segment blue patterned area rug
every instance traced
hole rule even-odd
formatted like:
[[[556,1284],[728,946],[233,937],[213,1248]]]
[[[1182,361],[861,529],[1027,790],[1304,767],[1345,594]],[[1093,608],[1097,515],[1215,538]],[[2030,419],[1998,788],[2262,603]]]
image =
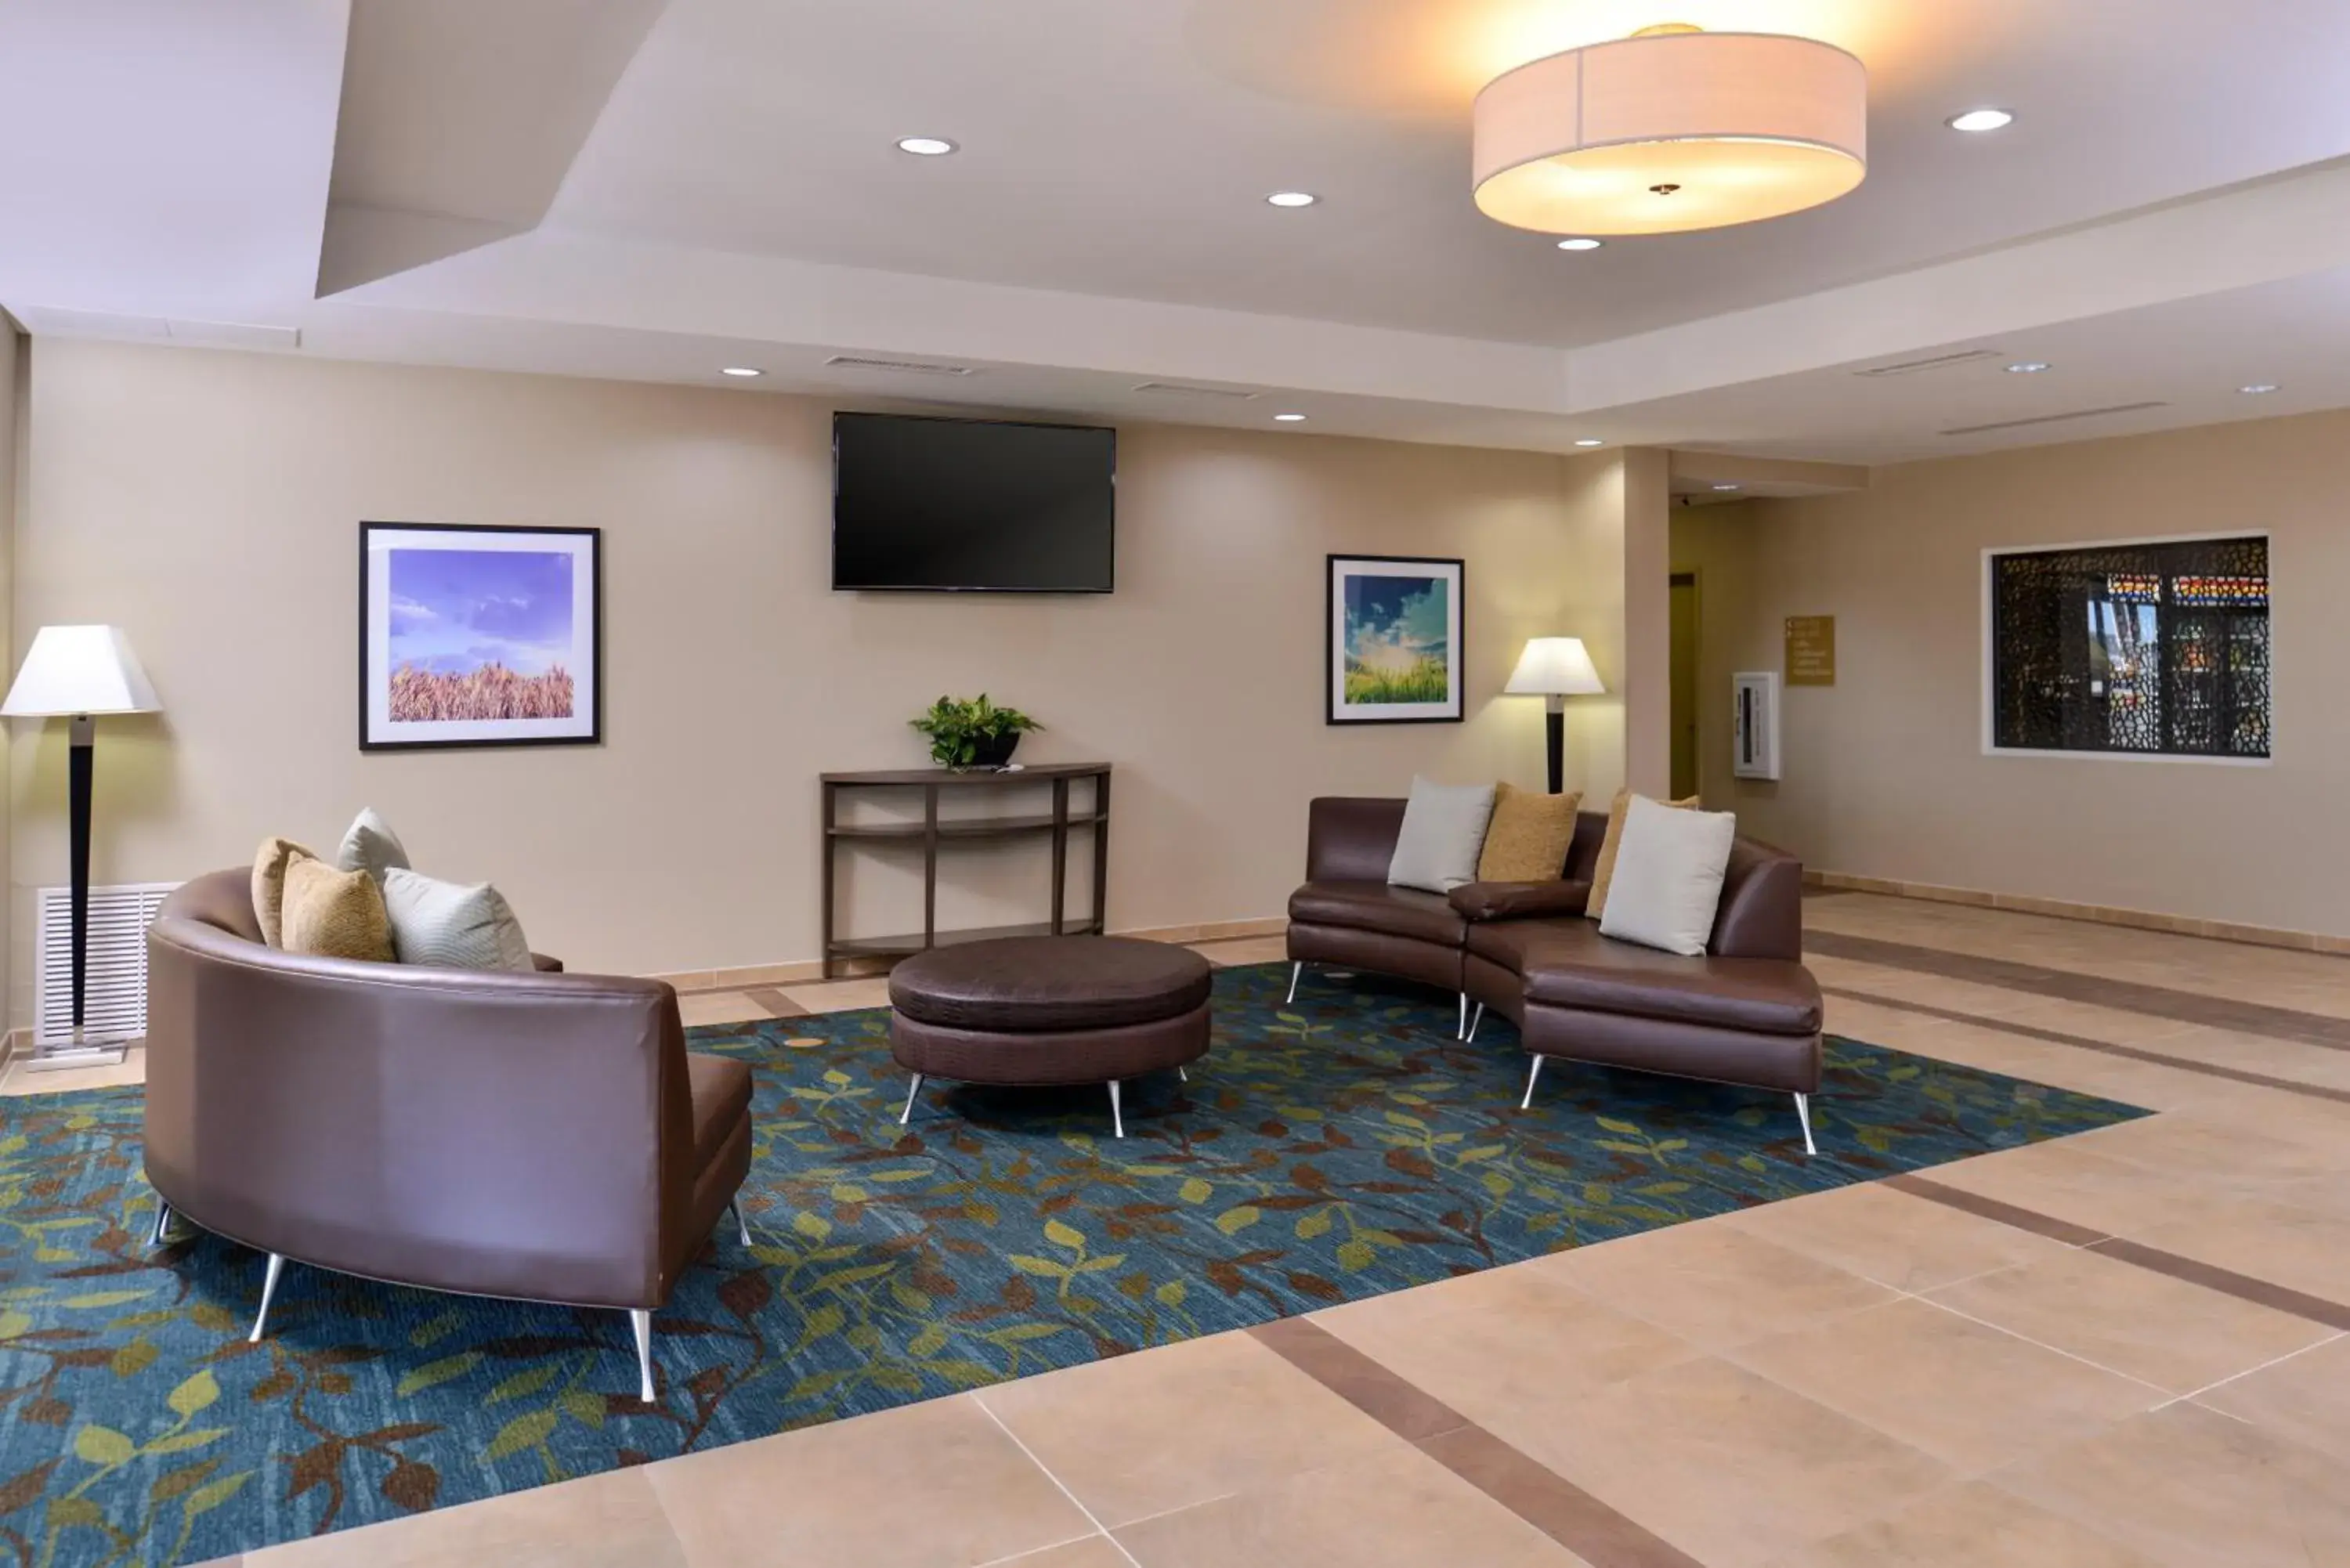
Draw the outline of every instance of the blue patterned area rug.
[[[1553,1063],[1530,1113],[1517,1110],[1525,1061],[1508,1025],[1490,1021],[1473,1046],[1455,1043],[1451,996],[1363,978],[1311,978],[1295,1007],[1283,1005],[1286,965],[1219,973],[1213,1054],[1191,1072],[1129,1086],[1126,1140],[1110,1137],[1105,1093],[935,1088],[899,1127],[905,1079],[888,1057],[883,1011],[694,1031],[695,1047],[745,1058],[757,1068],[755,1160],[744,1193],[757,1242],[747,1251],[726,1228],[656,1322],[661,1400],[640,1406],[624,1316],[437,1295],[290,1266],[265,1342],[244,1341],[261,1281],[258,1255],[199,1234],[149,1251],[153,1197],[140,1173],[140,1092],[123,1088],[0,1101],[0,1563],[38,1568],[185,1563],[739,1440],[1354,1300],[1600,1240],[2116,1122],[2136,1108],[1838,1039],[1815,1107],[1822,1157],[1805,1158],[1789,1098]]]

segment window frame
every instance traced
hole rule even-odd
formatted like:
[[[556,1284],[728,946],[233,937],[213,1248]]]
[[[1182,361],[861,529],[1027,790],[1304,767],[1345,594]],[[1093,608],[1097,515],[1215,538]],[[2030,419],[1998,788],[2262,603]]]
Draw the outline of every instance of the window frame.
[[[2246,527],[2212,531],[1984,546],[1981,552],[1979,599],[1980,650],[1979,688],[1981,751],[1985,757],[2205,765],[2236,768],[2265,768],[2274,765],[2280,751],[2275,652],[2277,629],[2275,537],[2269,528]],[[2269,607],[2271,671],[2269,697],[2270,745],[2267,756],[2254,757],[2168,752],[2011,747],[1996,743],[1996,560],[2009,556],[2250,540],[2261,540],[2269,560]]]

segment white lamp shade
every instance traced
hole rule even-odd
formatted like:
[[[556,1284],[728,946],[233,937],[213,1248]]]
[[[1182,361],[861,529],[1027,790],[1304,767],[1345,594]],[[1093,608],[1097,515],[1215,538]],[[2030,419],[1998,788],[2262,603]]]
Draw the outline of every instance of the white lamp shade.
[[[1668,26],[1533,61],[1496,78],[1478,96],[1472,114],[1475,202],[1489,217],[1518,228],[1582,235],[1660,234],[1724,226],[1781,215],[1839,198],[1859,184],[1866,172],[1866,69],[1860,60],[1837,47],[1802,37],[1752,33],[1710,33]]]
[[[1504,691],[1510,694],[1582,695],[1605,693],[1606,690],[1580,639],[1571,636],[1530,639]]]
[[[158,711],[161,706],[123,631],[109,625],[48,626],[39,630],[0,709],[0,716],[37,717]]]

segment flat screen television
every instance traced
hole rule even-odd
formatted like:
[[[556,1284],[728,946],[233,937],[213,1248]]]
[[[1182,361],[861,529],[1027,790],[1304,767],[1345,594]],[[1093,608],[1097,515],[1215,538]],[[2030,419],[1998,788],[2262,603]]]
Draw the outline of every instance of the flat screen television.
[[[833,585],[836,589],[1060,593],[1107,593],[1112,588],[1116,432],[1106,428],[845,412],[836,413]]]

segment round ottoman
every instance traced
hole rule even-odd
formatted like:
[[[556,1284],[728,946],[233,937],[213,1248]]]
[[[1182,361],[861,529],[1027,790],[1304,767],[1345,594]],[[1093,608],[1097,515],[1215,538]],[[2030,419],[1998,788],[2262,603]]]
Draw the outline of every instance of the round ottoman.
[[[1187,949],[1147,940],[1088,936],[1003,938],[933,949],[903,960],[890,973],[893,1058],[914,1075],[900,1123],[907,1122],[926,1076],[993,1085],[1107,1085],[1116,1135],[1123,1137],[1120,1080],[1181,1065],[1206,1054],[1210,1036],[1211,965]]]

